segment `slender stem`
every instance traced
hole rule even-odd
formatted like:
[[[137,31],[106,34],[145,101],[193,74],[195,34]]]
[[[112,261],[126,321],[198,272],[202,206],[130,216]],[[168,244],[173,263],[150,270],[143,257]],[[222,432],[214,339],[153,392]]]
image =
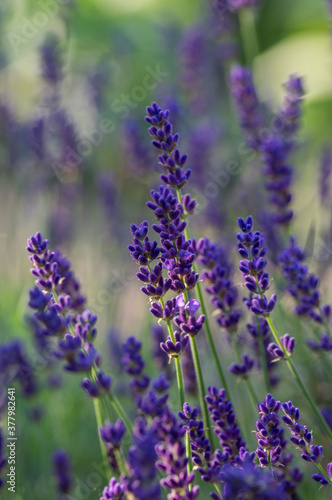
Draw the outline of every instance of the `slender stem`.
[[[179,357],[176,357],[175,360],[177,379],[178,386],[180,399],[181,411],[183,408],[183,406],[185,402],[185,395],[184,382],[182,368]],[[175,337],[172,326],[170,320],[166,321],[168,331],[171,339],[174,344],[175,341]],[[160,302],[163,308],[165,308],[165,306],[164,302],[162,298],[160,298]]]
[[[128,417],[120,402],[118,400],[114,394],[110,393],[108,395],[112,405],[120,418],[123,420],[129,432],[132,432],[132,426]],[[93,398],[94,403],[94,407],[97,423],[101,428],[103,424],[101,414],[101,410],[100,403],[98,398]],[[94,379],[96,375],[96,368],[93,366],[91,369],[91,374]],[[54,289],[52,292],[55,301],[58,305],[58,298],[57,294]],[[104,457],[104,450],[106,450],[100,436],[98,431],[99,439],[102,445],[102,454]],[[70,332],[71,330],[72,335],[76,335],[72,325],[70,323],[69,328]],[[106,456],[107,459],[107,453]]]
[[[221,499],[223,499],[223,495],[221,490],[220,485],[219,485],[215,483],[214,482],[214,486],[219,495]]]
[[[202,312],[205,316],[205,320],[204,327],[207,335],[208,343],[214,359],[222,386],[225,390],[229,399],[230,395],[227,382],[220,362],[214,342],[211,329],[203,296],[201,288],[200,283],[196,283],[197,296],[201,306]],[[177,197],[180,204],[182,204],[182,196],[181,189],[176,189]],[[190,238],[188,227],[187,225],[184,231],[186,240],[189,240]],[[194,261],[193,266],[193,271],[198,272]]]
[[[254,9],[249,7],[250,8],[244,8],[239,11],[239,20],[243,51],[244,52],[245,60],[247,65],[251,66],[254,59],[259,52],[259,47],[255,25],[255,13]]]
[[[97,428],[98,437],[100,445],[102,457],[104,462],[104,466],[106,467],[106,477],[109,472],[107,465],[108,464],[107,451],[100,435],[99,428],[103,428],[103,422],[101,409],[100,402],[99,398],[91,398],[93,399],[95,415],[96,416]],[[52,290],[52,293],[55,303],[58,304],[58,296],[55,290]],[[73,336],[75,333],[72,325],[70,323],[69,328]],[[94,369],[92,366],[91,371],[92,378],[93,377]]]
[[[203,375],[201,367],[199,355],[196,340],[196,338],[190,336],[190,342],[193,358],[194,365],[197,378],[199,397],[204,425],[207,433],[211,446],[213,442],[213,437],[212,430],[209,424],[209,416],[206,403],[204,396],[205,396],[205,392]]]
[[[286,356],[285,360],[290,371],[297,382],[304,396],[309,404],[321,426],[331,441],[332,443],[332,431],[322,415],[318,407],[314,401],[308,390],[305,385],[292,360],[292,359]],[[268,317],[266,318],[272,333],[279,347],[285,352],[285,350],[272,323],[270,318]]]
[[[115,395],[111,392],[109,392],[108,395],[110,401],[113,407],[118,415],[123,421],[129,433],[132,433],[132,425],[123,407],[120,402]]]
[[[179,357],[176,357],[175,360],[176,371],[177,377],[177,381],[180,399],[181,410],[182,410],[185,402],[185,392],[183,375],[181,363]],[[186,442],[186,455],[189,460],[188,461],[187,467],[188,475],[192,471],[191,453],[190,438],[189,433],[186,433],[185,444]],[[172,342],[175,342],[175,337],[172,326],[170,320],[166,321],[168,331]],[[160,301],[163,308],[165,307],[164,302],[161,296]]]
[[[128,472],[129,473],[128,469],[128,465],[126,468],[125,462],[121,453],[120,449],[114,449],[114,452],[117,464],[118,464],[120,473],[124,476],[127,476]]]
[[[266,354],[263,341],[262,330],[261,330],[258,316],[255,317],[256,320],[258,336],[258,343],[260,355],[261,364],[263,375],[265,387],[266,394],[270,393],[270,385],[267,367],[267,361]]]
[[[329,482],[331,484],[332,482],[330,478],[324,469],[321,465],[322,464],[316,464],[318,468],[320,471]]]
[[[202,312],[206,317],[204,326],[207,335],[208,343],[212,353],[215,362],[222,387],[224,388],[229,398],[229,390],[225,375],[222,368],[217,352],[213,338],[207,313],[200,284],[198,282],[196,286],[198,299],[201,304]],[[197,273],[195,262],[193,265],[193,270]]]
[[[91,398],[93,399],[95,415],[96,417],[97,426],[97,430],[102,456],[106,474],[106,477],[108,477],[109,473],[108,461],[107,452],[105,445],[101,437],[99,429],[103,427],[103,422],[101,413],[101,409],[100,402],[99,398]]]

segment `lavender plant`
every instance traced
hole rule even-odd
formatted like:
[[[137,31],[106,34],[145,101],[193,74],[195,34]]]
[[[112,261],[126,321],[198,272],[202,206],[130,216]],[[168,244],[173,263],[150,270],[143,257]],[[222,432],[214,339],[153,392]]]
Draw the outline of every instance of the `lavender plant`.
[[[96,186],[104,211],[103,223],[95,227],[105,252],[105,239],[122,250],[127,217],[133,218],[133,202],[127,203],[126,193],[131,174],[141,182],[153,182],[153,173],[160,170],[160,185],[151,184],[149,207],[153,220],[130,225],[133,239],[128,251],[139,267],[136,275],[154,321],[150,343],[150,359],[144,358],[142,334],[150,328],[128,320],[126,340],[121,332],[112,338],[107,350],[100,348],[95,309],[89,310],[79,282],[62,252],[52,250],[39,231],[27,240],[35,286],[29,293],[28,305],[32,313],[28,320],[37,354],[43,357],[45,371],[39,373],[22,340],[0,343],[0,489],[4,487],[9,464],[6,449],[5,409],[7,388],[13,384],[31,405],[25,412],[37,421],[43,413],[36,401],[40,393],[59,388],[59,370],[78,382],[78,399],[93,401],[105,477],[104,488],[95,487],[91,496],[105,500],[192,500],[209,495],[215,500],[298,500],[307,488],[307,469],[296,466],[297,454],[289,452],[293,443],[303,460],[319,470],[311,477],[329,496],[332,483],[332,463],[329,458],[332,435],[328,407],[331,403],[327,378],[320,386],[319,373],[309,379],[309,371],[298,353],[304,337],[296,332],[289,313],[287,326],[279,319],[286,305],[271,290],[274,278],[293,298],[296,315],[309,320],[318,338],[308,340],[308,360],[317,351],[331,352],[330,304],[323,304],[319,272],[311,273],[305,262],[306,255],[293,236],[286,245],[294,218],[293,200],[296,175],[290,158],[297,144],[304,92],[303,78],[291,75],[285,84],[284,98],[266,132],[267,105],[260,103],[250,65],[260,49],[254,30],[261,3],[257,0],[219,0],[213,3],[214,17],[187,32],[179,58],[183,91],[182,102],[173,94],[167,99],[176,104],[176,127],[182,124],[190,157],[180,151],[180,135],[173,130],[169,111],[153,101],[145,118],[154,150],[147,149],[140,126],[129,119],[119,127],[126,158],[115,173],[96,171],[97,160],[76,158],[80,136],[78,124],[61,102],[65,68],[60,38],[49,35],[40,49],[44,109],[20,126],[14,109],[0,102],[1,149],[0,155],[6,175],[23,163],[24,155],[40,172],[38,179],[31,175],[30,164],[23,176],[40,191],[45,187],[49,238],[68,250],[73,237],[73,208],[81,198],[85,219],[90,212],[89,185]],[[211,164],[222,168],[224,150],[234,152],[233,144],[227,144],[232,130],[223,78],[234,61],[230,74],[230,87],[246,142],[261,170],[265,197],[243,188],[251,205],[257,194],[257,219],[265,234],[253,230],[253,217],[238,218],[237,247],[245,293],[241,293],[234,271],[233,254],[226,231],[233,216],[231,207],[236,205],[234,184],[244,184],[241,175],[222,188],[221,197],[205,195]],[[76,460],[71,460],[66,452],[59,450],[53,454],[54,491],[64,500],[73,492]],[[105,66],[89,76],[89,93],[97,119],[107,110]],[[322,214],[330,207],[329,181],[332,155],[327,147],[321,161],[319,182]],[[112,323],[131,312],[131,284],[121,275],[120,310],[110,309]],[[302,407],[303,396],[311,412],[305,419],[324,433],[316,442],[324,442],[324,447],[313,442],[314,432],[301,422],[301,414],[292,401]],[[139,104],[130,101],[131,95],[122,94],[110,104],[113,112],[124,115]],[[281,366],[286,364],[300,391],[293,394],[292,383],[287,389]],[[258,421],[251,419],[243,388],[234,382],[243,379]],[[269,393],[277,385],[276,392],[293,399],[282,403]],[[227,341],[231,341],[235,356],[226,360]],[[163,100],[175,82],[158,91]],[[120,37],[118,43],[125,54],[128,40]],[[95,250],[93,274],[98,275],[98,254]],[[108,374],[105,359],[109,350],[112,376]],[[217,109],[219,98],[225,112],[219,121]],[[58,190],[55,202],[47,197],[52,188]],[[206,306],[202,286],[209,297],[213,311]],[[254,446],[246,431],[252,430],[258,441]],[[110,138],[102,161],[109,161]],[[154,151],[158,152],[158,166],[152,167]],[[277,254],[284,281],[278,279]],[[135,205],[135,218],[142,220],[139,206]],[[160,36],[169,39],[171,30],[167,28]],[[265,398],[257,373],[261,369]],[[173,392],[175,370],[178,396]],[[324,412],[319,408],[317,401],[327,404]],[[50,163],[57,173],[45,168]],[[207,202],[205,213],[200,200]],[[211,67],[217,60],[220,68]],[[205,339],[211,351],[206,352]]]

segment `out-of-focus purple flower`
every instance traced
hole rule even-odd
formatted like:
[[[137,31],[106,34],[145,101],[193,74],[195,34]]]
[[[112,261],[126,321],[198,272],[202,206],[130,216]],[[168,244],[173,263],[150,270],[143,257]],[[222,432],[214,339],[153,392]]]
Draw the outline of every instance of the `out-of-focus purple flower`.
[[[328,321],[330,314],[330,305],[321,306],[321,295],[319,289],[319,278],[309,272],[308,266],[304,265],[305,255],[304,250],[297,245],[295,238],[291,236],[289,246],[282,251],[279,256],[279,260],[282,269],[283,275],[287,283],[287,291],[292,295],[296,302],[295,313],[301,316],[307,316],[317,323],[321,324]]]
[[[331,182],[332,162],[332,146],[325,146],[322,151],[320,161],[319,191],[321,204],[326,206],[331,203],[331,185],[330,187]]]
[[[86,344],[85,351],[79,349],[74,356],[68,356],[68,351],[65,349],[63,349],[63,356],[67,359],[67,363],[64,367],[65,370],[73,372],[89,372],[95,364],[98,364],[98,360],[99,356],[97,351],[92,344]]]
[[[152,355],[155,362],[159,370],[161,370],[166,374],[168,379],[171,380],[172,378],[173,372],[169,363],[169,359],[167,355],[161,348],[161,343],[165,343],[166,336],[163,327],[159,325],[154,325],[151,327],[152,349]]]
[[[140,131],[137,122],[133,121],[126,121],[124,128],[124,139],[123,146],[127,161],[127,170],[139,178],[143,174],[147,174],[153,164],[153,159],[150,153],[150,150],[144,142],[140,134]]]
[[[273,374],[273,371],[276,367],[276,363],[273,363],[275,356],[270,354],[267,350],[268,345],[271,343],[271,334],[270,329],[266,320],[264,317],[254,317],[252,322],[247,324],[246,325],[247,330],[252,338],[252,345],[255,353],[256,361],[256,365],[261,366],[261,362],[259,342],[259,337],[261,337],[263,342],[264,351],[266,358],[266,364],[269,376],[269,382],[271,387],[275,386],[279,382],[279,378]]]
[[[299,120],[302,114],[302,103],[305,92],[302,78],[296,75],[290,75],[288,79],[284,85],[285,91],[284,101],[276,116],[274,123],[274,127],[278,135],[284,138],[288,146],[288,148],[293,145],[293,136],[298,130],[300,125]]]
[[[244,67],[238,65],[234,65],[231,70],[230,76],[231,92],[238,112],[240,124],[244,130],[248,144],[254,149],[258,149],[261,141],[260,134],[260,129],[262,126],[262,118],[260,113],[258,100],[253,82],[251,71]]]
[[[180,48],[180,63],[181,61],[180,71],[181,83],[190,107],[191,113],[200,114],[206,110],[210,102],[211,98],[208,91],[207,68],[207,63],[209,54],[204,31],[201,27],[193,27],[186,31],[184,34]]]
[[[186,394],[189,394],[193,396],[197,394],[198,387],[197,386],[197,382],[196,373],[191,350],[190,344],[188,341],[181,355],[181,361],[184,381],[185,389]]]
[[[69,493],[72,485],[72,473],[70,461],[69,456],[64,450],[59,450],[54,453],[53,458],[53,465],[57,483],[57,489],[60,495]]]
[[[137,418],[135,424],[133,431],[133,439],[134,443],[130,448],[128,454],[128,465],[130,472],[129,477],[124,480],[128,493],[130,493],[136,498],[140,498],[148,500],[161,500],[161,489],[159,480],[157,477],[157,471],[155,464],[157,457],[155,449],[158,442],[158,435],[155,429],[155,422],[149,427],[144,418]]]
[[[158,458],[156,465],[157,469],[167,476],[161,480],[160,483],[162,487],[169,491],[168,498],[185,498],[189,500],[195,500],[199,493],[199,486],[195,485],[189,492],[189,486],[194,482],[194,472],[188,474],[187,469],[188,458],[186,458],[186,450],[183,441],[185,429],[178,421],[175,415],[169,411],[163,413],[158,423],[159,425],[158,433],[160,441],[155,448]]]
[[[238,40],[239,29],[237,16],[235,12],[231,11],[228,0],[216,0],[212,2],[213,12],[211,22],[211,26],[212,32],[220,46],[220,55],[222,63],[227,67],[229,63],[239,59],[240,47]]]
[[[92,101],[98,111],[101,111],[105,100],[105,89],[106,89],[110,79],[110,70],[108,62],[108,59],[104,58],[102,60],[98,61],[94,68],[90,72],[88,76],[88,81],[90,93],[91,93]]]
[[[4,486],[5,482],[5,478],[2,477],[7,461],[7,460],[4,454],[4,437],[3,432],[1,426],[0,428],[0,491],[3,486]]]
[[[47,83],[51,85],[55,85],[59,84],[63,77],[62,63],[59,44],[59,38],[55,35],[49,35],[42,45],[41,50],[41,56],[42,74],[44,79]]]
[[[197,243],[197,248],[198,252],[197,259],[199,263],[205,268],[201,275],[202,278],[207,285],[205,289],[207,293],[211,296],[211,303],[218,313],[216,319],[218,324],[229,332],[236,332],[239,321],[241,317],[241,312],[236,306],[238,294],[237,290],[232,281],[231,277],[232,267],[228,261],[226,250],[216,243],[210,242],[208,238],[202,238]]]
[[[136,392],[144,392],[147,388],[150,382],[150,378],[144,373],[145,363],[140,353],[142,343],[132,336],[128,338],[126,343],[122,345],[123,350],[122,365],[127,374],[132,375],[132,379],[130,383],[130,387]]]
[[[103,428],[99,429],[100,435],[103,441],[106,448],[108,460],[110,467],[116,474],[119,470],[119,468],[115,453],[115,450],[119,450],[126,431],[126,428],[122,420],[118,419],[114,424],[112,424],[106,421],[104,424]]]
[[[13,340],[13,341],[6,343],[0,345],[0,388],[11,385],[14,381],[18,381],[23,394],[27,397],[34,395],[38,391],[38,387],[34,369],[25,351],[25,349],[21,341],[17,340]],[[2,402],[1,391],[0,394],[0,414],[2,409]]]
[[[221,479],[225,485],[222,498],[225,500],[233,500],[243,498],[253,498],[256,500],[286,500],[290,497],[283,491],[283,487],[277,483],[269,472],[256,466],[251,463],[247,463],[240,467],[229,465],[224,465],[221,475]],[[221,497],[214,493],[211,495],[214,500],[219,500]]]
[[[260,3],[260,0],[228,0],[228,3],[230,10],[237,12],[245,8],[248,8],[256,6]]]
[[[237,363],[232,363],[229,367],[229,371],[235,375],[239,376],[242,378],[247,378],[249,373],[252,369],[254,365],[254,359],[249,356],[246,352],[242,354],[241,360],[241,364]]]
[[[170,388],[171,384],[166,375],[164,374],[166,373],[161,373],[157,378],[153,380],[152,385],[153,388],[156,392],[161,393],[165,392],[166,391]]]

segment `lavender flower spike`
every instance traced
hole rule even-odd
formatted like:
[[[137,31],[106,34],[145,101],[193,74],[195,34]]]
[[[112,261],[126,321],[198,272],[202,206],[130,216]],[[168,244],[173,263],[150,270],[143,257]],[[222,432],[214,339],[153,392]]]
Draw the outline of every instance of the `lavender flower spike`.
[[[69,457],[67,453],[63,450],[59,450],[54,454],[53,459],[54,469],[57,481],[57,487],[58,491],[61,495],[63,494],[67,494],[70,490],[72,484],[71,471],[71,467]]]
[[[308,462],[310,462],[318,464],[320,471],[324,473],[324,475],[318,474],[314,474],[312,478],[324,485],[332,483],[331,472],[331,464],[328,464],[327,471],[327,475],[319,464],[323,456],[323,446],[312,445],[313,437],[307,426],[300,424],[301,417],[300,410],[293,405],[291,401],[289,401],[282,404],[282,409],[285,414],[282,419],[285,424],[290,430],[292,435],[290,439],[295,446],[301,450],[301,458]]]
[[[234,65],[231,70],[230,76],[231,90],[235,103],[239,117],[240,124],[246,134],[246,138],[249,146],[255,149],[259,148],[261,140],[259,133],[260,129],[262,126],[262,118],[260,113],[258,101],[255,88],[253,83],[251,71],[244,67],[238,65]]]
[[[262,467],[266,467],[273,464],[275,466],[279,464],[280,455],[282,450],[281,445],[281,430],[279,426],[280,422],[278,416],[281,406],[280,401],[276,401],[269,393],[263,402],[259,403],[260,416],[260,420],[255,422],[257,430],[256,434],[259,446],[256,450],[256,454],[258,458],[259,462]]]
[[[267,262],[264,258],[266,251],[264,244],[264,234],[258,231],[252,232],[253,223],[253,219],[250,215],[245,220],[241,218],[238,219],[238,225],[241,230],[236,236],[238,241],[237,246],[239,255],[244,259],[240,261],[239,269],[242,273],[242,277],[246,287],[250,293],[249,298],[243,298],[244,302],[247,308],[254,314],[267,317],[274,308],[276,303],[277,296],[273,294],[269,300],[266,298],[265,293],[270,287],[269,275],[265,270]]]

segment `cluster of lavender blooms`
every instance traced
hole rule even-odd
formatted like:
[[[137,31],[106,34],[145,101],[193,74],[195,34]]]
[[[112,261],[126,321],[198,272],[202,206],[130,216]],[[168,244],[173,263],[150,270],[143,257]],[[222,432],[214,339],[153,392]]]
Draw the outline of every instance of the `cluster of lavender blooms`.
[[[269,203],[274,207],[274,211],[260,215],[268,227],[269,224],[276,225],[287,225],[293,216],[293,212],[290,208],[292,197],[293,169],[288,163],[288,158],[295,145],[295,134],[299,127],[299,120],[301,116],[301,105],[304,93],[302,78],[291,75],[285,85],[285,96],[283,104],[277,112],[271,128],[270,133],[266,134],[266,127],[262,128],[264,123],[250,69],[236,65],[232,68],[230,77],[232,94],[237,108],[241,126],[245,133],[248,145],[259,153],[263,164],[263,174],[266,178],[265,187],[269,194]]]
[[[194,288],[197,283],[199,276],[192,267],[197,255],[196,240],[187,239],[184,233],[187,224],[185,218],[194,212],[196,201],[188,194],[178,197],[174,195],[171,188],[175,189],[178,193],[190,178],[191,170],[183,170],[187,160],[187,155],[182,155],[178,147],[179,134],[172,134],[172,126],[168,120],[169,111],[164,111],[155,102],[147,109],[148,115],[145,120],[151,125],[149,132],[153,139],[152,144],[161,153],[158,157],[160,164],[165,168],[167,173],[160,176],[165,185],[161,185],[158,190],[151,190],[152,201],[148,201],[147,206],[153,211],[158,223],[152,225],[153,230],[159,235],[160,244],[156,241],[150,241],[148,235],[149,224],[145,220],[139,227],[133,224],[130,229],[134,237],[133,244],[128,247],[133,259],[141,266],[137,275],[138,279],[145,284],[141,289],[144,294],[148,296],[151,303],[150,311],[158,320],[173,321],[179,330],[174,333],[174,338],[168,337],[167,341],[162,343],[162,349],[171,357],[178,357],[184,350],[188,343],[188,335],[193,337],[197,335],[202,328],[205,320],[205,315],[195,316],[201,304],[195,299],[185,300],[184,293]],[[177,296],[164,302],[163,297],[170,291],[176,292]],[[157,265],[152,263],[158,259]]]
[[[242,315],[241,310],[237,307],[238,292],[232,281],[232,266],[228,259],[227,253],[226,249],[216,243],[212,243],[208,238],[201,238],[197,243],[197,250],[198,252],[197,261],[204,269],[201,274],[201,277],[208,286],[204,289],[211,296],[210,300],[212,305],[218,314],[216,316],[216,320],[220,327],[230,332],[236,332]]]
[[[332,351],[332,340],[330,335],[329,322],[331,314],[331,306],[328,304],[322,304],[322,299],[319,287],[320,282],[319,278],[309,271],[308,266],[304,264],[306,257],[306,253],[297,243],[295,237],[290,238],[289,246],[283,249],[279,256],[279,262],[282,270],[283,276],[286,280],[287,290],[295,300],[295,313],[301,317],[308,317],[324,329],[318,341],[311,339],[307,340],[309,347],[314,350],[319,350]]]
[[[198,486],[191,487],[194,480],[194,473],[187,473],[188,460],[183,440],[185,430],[167,405],[168,395],[161,396],[157,395],[170,387],[165,376],[159,376],[152,384],[152,389],[148,390],[149,383],[146,387],[139,387],[139,393],[135,400],[137,414],[131,438],[132,444],[125,459],[122,447],[126,429],[122,420],[117,420],[114,425],[106,421],[101,431],[101,436],[106,446],[108,459],[111,469],[119,478],[113,477],[103,491],[101,500],[119,498],[156,499],[162,499],[161,486],[169,492],[168,498],[185,498],[189,500],[193,500],[197,497],[199,490]],[[133,368],[127,371],[132,377],[131,387],[136,388],[140,385],[136,382],[143,374],[134,366],[144,366],[144,361],[139,353],[138,341],[131,337],[124,346],[123,364],[128,367],[128,345]],[[158,476],[158,470],[165,476],[160,480]],[[131,345],[135,345],[136,351],[134,354]]]
[[[217,387],[211,386],[208,390],[209,394],[205,397],[214,427],[214,432],[219,440],[220,448],[212,451],[212,445],[207,437],[205,433],[203,420],[198,420],[199,411],[197,407],[192,409],[187,403],[184,404],[183,411],[179,412],[179,418],[184,424],[186,431],[189,435],[192,455],[192,461],[199,472],[202,480],[213,485],[221,486],[221,472],[225,464],[235,464],[239,460],[239,454],[242,458],[246,453],[246,443],[242,440],[241,432],[237,424],[235,415],[232,407],[232,403],[227,400],[224,389],[218,391]]]
[[[270,312],[275,308],[277,297],[274,293],[269,300],[264,293],[270,288],[269,274],[265,270],[268,261],[264,257],[267,251],[264,245],[264,234],[258,231],[252,232],[253,222],[253,218],[249,215],[245,220],[239,217],[238,224],[241,232],[236,235],[238,241],[237,246],[238,252],[242,259],[239,266],[245,286],[249,292],[249,296],[243,299],[245,305],[254,315],[268,317]]]
[[[36,279],[36,287],[30,291],[29,305],[34,311],[33,322],[37,344],[55,357],[64,361],[64,370],[71,372],[86,373],[90,375],[80,382],[85,391],[92,397],[98,397],[108,393],[111,387],[111,378],[100,369],[101,357],[93,344],[97,334],[96,323],[97,317],[88,310],[84,310],[86,300],[80,290],[80,285],[71,269],[69,261],[58,251],[53,252],[48,249],[49,242],[38,232],[28,240],[27,249],[30,255],[30,260],[33,265],[31,272]]]

